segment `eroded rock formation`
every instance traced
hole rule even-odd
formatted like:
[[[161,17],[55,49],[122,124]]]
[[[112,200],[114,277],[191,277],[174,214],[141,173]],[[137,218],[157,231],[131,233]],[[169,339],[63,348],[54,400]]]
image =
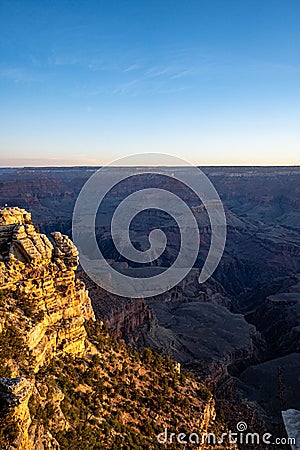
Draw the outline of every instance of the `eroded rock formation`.
[[[0,212],[0,310],[1,354],[2,358],[0,370],[5,377],[0,378],[0,401],[2,411],[13,407],[22,425],[20,435],[16,441],[17,448],[23,449],[32,448],[33,442],[38,441],[42,431],[31,428],[31,435],[27,434],[31,423],[28,407],[28,400],[33,391],[37,391],[37,387],[32,380],[33,374],[50,361],[54,356],[65,355],[77,356],[84,354],[87,335],[84,325],[85,321],[94,317],[90,300],[83,282],[76,277],[74,272],[78,264],[78,252],[69,238],[58,233],[52,233],[52,243],[46,235],[40,234],[31,220],[31,215],[21,208],[2,208]],[[20,376],[20,365],[27,371],[27,377]],[[49,436],[46,440],[51,442],[53,437]]]
[[[74,276],[78,263],[78,252],[69,238],[58,233],[52,233],[53,243],[44,235],[39,233],[31,221],[30,214],[18,208],[5,208],[0,210],[0,240],[5,248],[1,255],[0,270],[0,281],[2,292],[8,295],[10,306],[10,315],[4,319],[21,330],[24,338],[35,361],[35,370],[54,354],[80,354],[84,349],[86,334],[83,323],[94,316],[87,290],[82,282]],[[24,328],[29,330],[24,336]]]

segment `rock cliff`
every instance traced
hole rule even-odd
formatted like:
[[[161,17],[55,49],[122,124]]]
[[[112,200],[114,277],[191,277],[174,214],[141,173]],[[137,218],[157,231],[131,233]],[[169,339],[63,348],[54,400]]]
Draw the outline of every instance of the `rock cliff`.
[[[16,448],[24,449],[32,448],[33,442],[38,440],[43,430],[33,431],[28,406],[28,400],[37,387],[33,380],[34,375],[55,356],[76,356],[84,354],[87,335],[84,325],[85,321],[94,317],[88,293],[83,283],[74,274],[78,264],[78,253],[70,239],[58,233],[52,233],[51,240],[46,236],[39,233],[36,226],[32,223],[30,214],[19,208],[2,208],[0,212],[0,322],[1,341],[0,394],[2,412],[14,408],[14,415],[19,418],[20,428],[16,441]],[[47,439],[49,443],[53,438],[49,435]],[[32,435],[28,434],[30,428]]]
[[[86,334],[83,324],[87,320],[94,317],[88,293],[83,282],[76,278],[75,273],[78,263],[78,252],[69,238],[57,232],[51,235],[52,242],[44,235],[39,233],[32,223],[30,214],[20,208],[5,208],[0,211],[0,280],[3,314],[1,314],[1,322],[3,327],[13,326],[21,335],[28,348],[31,359],[31,367],[35,371],[54,355],[72,354],[76,355],[81,354],[84,350]],[[18,375],[18,368],[8,362],[13,375]],[[5,307],[9,308],[5,315]]]

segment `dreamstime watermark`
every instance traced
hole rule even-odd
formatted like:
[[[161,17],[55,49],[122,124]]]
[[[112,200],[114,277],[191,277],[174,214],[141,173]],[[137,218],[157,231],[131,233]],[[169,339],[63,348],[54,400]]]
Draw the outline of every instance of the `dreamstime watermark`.
[[[206,175],[197,167],[180,158],[164,154],[151,153],[127,156],[101,168],[92,175],[85,184],[79,194],[74,208],[72,225],[73,239],[79,251],[81,266],[91,279],[106,290],[115,294],[133,298],[154,296],[165,292],[178,284],[192,269],[197,258],[200,244],[199,228],[194,214],[190,207],[177,193],[161,187],[143,187],[130,194],[118,204],[112,216],[110,227],[110,232],[115,248],[128,261],[136,263],[151,263],[162,255],[167,245],[166,235],[161,228],[151,230],[148,234],[149,248],[144,251],[140,250],[133,245],[130,238],[130,225],[137,214],[148,209],[156,209],[168,214],[175,220],[180,231],[180,248],[176,259],[170,267],[160,271],[148,271],[146,277],[136,277],[132,271],[119,271],[105,259],[97,243],[96,232],[96,216],[100,205],[113,189],[130,178],[131,185],[135,187],[135,177],[142,175],[147,179],[147,186],[155,176],[167,177],[193,191],[205,209],[209,218],[211,231],[210,247],[206,259],[199,276],[199,283],[203,283],[212,275],[219,263],[224,250],[226,239],[226,219],[222,203],[216,190]],[[162,185],[169,186],[167,182]]]
[[[261,434],[257,432],[251,432],[247,431],[247,424],[243,421],[239,421],[236,426],[236,431],[229,430],[227,433],[223,433],[219,436],[214,433],[201,433],[193,432],[189,434],[186,434],[182,432],[174,433],[176,432],[169,432],[168,428],[165,428],[163,432],[157,435],[157,441],[161,444],[175,444],[188,445],[186,444],[195,445],[211,445],[215,448],[224,448],[224,445],[238,444],[239,445],[251,445],[256,446],[261,444],[268,445],[296,445],[296,439],[289,437],[274,437],[272,434],[268,433]]]

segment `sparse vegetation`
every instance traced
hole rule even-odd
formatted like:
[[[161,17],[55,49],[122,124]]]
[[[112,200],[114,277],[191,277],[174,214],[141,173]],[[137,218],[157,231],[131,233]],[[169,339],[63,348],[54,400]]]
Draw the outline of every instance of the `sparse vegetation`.
[[[187,374],[177,374],[175,362],[169,357],[160,355],[147,348],[140,352],[111,338],[99,321],[89,321],[86,325],[89,340],[99,351],[91,355],[88,350],[86,356],[79,358],[69,357],[53,358],[48,365],[41,368],[35,376],[37,386],[44,386],[45,392],[42,397],[36,389],[30,398],[28,406],[33,426],[42,426],[56,438],[62,450],[109,449],[156,449],[160,448],[156,437],[166,427],[174,430],[181,429],[191,433],[197,420],[201,420],[205,403],[212,398],[207,388],[198,383]],[[11,327],[5,330],[3,342],[9,342],[12,347],[2,353],[2,360],[10,356],[20,359],[20,351],[24,346],[21,338],[15,328]],[[2,430],[0,436],[0,445],[6,445],[9,435],[12,439],[18,433],[18,427],[8,415],[5,419],[6,426]],[[58,426],[61,417],[69,423],[68,427]],[[54,400],[59,392],[60,400]],[[176,448],[176,443],[168,447]]]
[[[12,442],[17,438],[19,433],[19,429],[18,425],[14,419],[13,414],[10,412],[4,415],[0,410],[0,440],[1,450],[8,450],[10,446],[11,442]]]
[[[57,440],[62,450],[106,449],[156,449],[160,448],[156,438],[166,425],[170,429],[184,429],[192,433],[196,421],[201,419],[204,407],[203,400],[205,389],[185,374],[178,375],[173,359],[158,354],[149,349],[138,351],[111,338],[99,322],[90,321],[86,324],[89,340],[98,349],[98,353],[90,354],[87,348],[86,356],[79,358],[68,357],[52,359],[48,367],[43,366],[35,376],[37,385],[46,386],[46,394],[41,398],[36,390],[29,400],[29,411],[34,425],[45,427]],[[68,422],[69,428],[58,426],[61,416]],[[60,393],[60,401],[53,401],[57,393]]]

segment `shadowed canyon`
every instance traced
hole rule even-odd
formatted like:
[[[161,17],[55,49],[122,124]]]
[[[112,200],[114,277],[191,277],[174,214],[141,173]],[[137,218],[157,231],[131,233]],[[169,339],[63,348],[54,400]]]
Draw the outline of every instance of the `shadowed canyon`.
[[[185,279],[169,291],[154,297],[132,299],[108,293],[93,282],[78,264],[76,250],[72,242],[72,214],[75,202],[82,186],[96,168],[90,167],[0,169],[0,206],[25,208],[33,217],[5,219],[0,230],[0,247],[3,289],[15,285],[12,304],[19,309],[25,295],[35,293],[35,302],[29,314],[34,326],[23,335],[28,339],[33,372],[37,374],[52,357],[58,361],[50,374],[54,377],[60,363],[67,365],[66,358],[76,355],[81,358],[81,365],[88,365],[91,358],[98,359],[104,339],[111,339],[119,345],[113,352],[121,354],[122,362],[133,366],[126,345],[133,354],[151,349],[157,354],[178,362],[183,372],[191,372],[195,379],[189,383],[204,383],[212,394],[219,422],[234,430],[238,421],[246,422],[249,430],[281,436],[286,434],[281,411],[298,412],[300,406],[300,167],[208,167],[202,169],[214,184],[224,205],[227,223],[227,242],[221,262],[211,278],[203,284],[199,284],[198,275],[207,255],[211,237],[210,222],[204,207],[194,195],[171,180],[167,184],[159,177],[152,177],[151,183],[177,193],[190,207],[198,223],[201,245],[194,267]],[[110,233],[111,218],[116,205],[133,190],[146,187],[148,181],[142,177],[133,185],[128,182],[115,188],[99,209],[96,221],[97,241],[103,254],[118,271],[131,275],[150,274],[171,266],[180,248],[180,233],[173,218],[158,210],[147,210],[137,215],[131,225],[131,239],[137,249],[147,250],[149,231],[162,227],[168,239],[167,248],[156,261],[148,265],[131,262],[118,253]],[[64,448],[68,418],[60,404],[67,394],[56,391],[56,424],[60,422],[60,434],[55,435],[52,428],[34,421],[27,406],[16,413],[23,415],[23,434],[15,448],[31,449]],[[11,373],[1,375],[0,383],[6,376],[22,380],[25,403],[34,392],[36,402],[47,404],[42,378],[27,382],[24,372],[32,370],[21,362],[10,367]],[[84,329],[84,322],[91,323],[96,318],[103,325],[102,336],[95,338]],[[20,330],[26,326],[20,313],[15,310],[15,319],[5,319]],[[142,352],[142,361],[135,364],[150,364]],[[40,440],[40,447],[31,447],[34,439]],[[155,448],[145,441],[139,448]],[[10,391],[3,381],[3,391],[7,396]],[[206,414],[211,414],[210,407],[203,406]],[[53,292],[60,305],[53,303]],[[197,389],[196,385],[190,384],[188,390]],[[2,308],[8,313],[7,301]],[[175,371],[170,361],[170,374]],[[75,369],[82,375],[82,366]],[[261,444],[256,449],[269,448]],[[30,286],[25,278],[32,280]]]

